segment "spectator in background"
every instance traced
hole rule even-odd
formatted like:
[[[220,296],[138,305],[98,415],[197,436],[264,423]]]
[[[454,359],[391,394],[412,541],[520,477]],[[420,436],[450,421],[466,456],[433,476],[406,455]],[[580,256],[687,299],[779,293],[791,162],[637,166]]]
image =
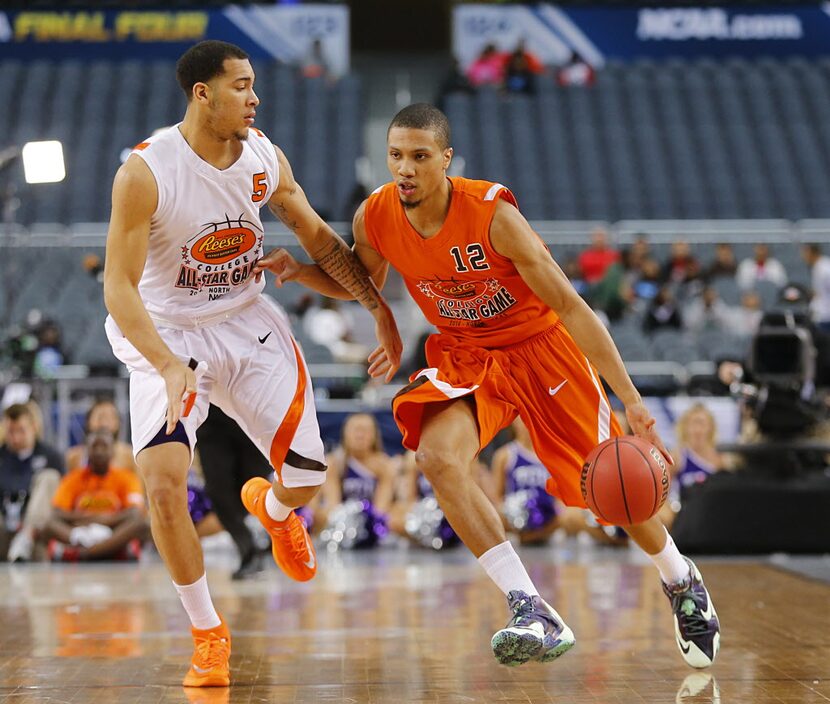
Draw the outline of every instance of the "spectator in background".
[[[105,430],[90,432],[86,440],[88,463],[86,467],[74,470],[62,479],[52,501],[53,509],[49,520],[43,532],[43,538],[49,541],[49,553],[52,560],[75,561],[116,559],[139,559],[141,544],[149,534],[149,524],[144,513],[145,503],[140,480],[133,471],[112,466],[115,446],[112,434]]]
[[[322,305],[309,308],[303,317],[303,329],[310,339],[317,344],[327,347],[336,361],[346,363],[361,363],[366,362],[370,350],[367,346],[352,341],[351,334],[353,323],[349,315],[340,307],[340,303],[337,299],[322,297]]]
[[[373,415],[366,413],[356,413],[347,417],[342,426],[340,446],[327,456],[328,469],[324,486],[319,494],[320,500],[315,499],[310,505],[314,512],[314,525],[324,526],[333,510],[347,500],[368,501],[374,511],[386,515],[393,503],[396,474],[396,463],[383,450],[379,426]]]
[[[60,329],[56,322],[47,319],[42,322],[37,331],[38,347],[35,353],[33,368],[34,375],[40,378],[53,378],[58,369],[64,364],[64,354],[62,350]]]
[[[655,259],[649,257],[642,262],[640,269],[639,277],[635,281],[633,285],[633,292],[636,298],[649,302],[653,300],[657,295],[661,287],[661,268],[659,262]]]
[[[675,329],[679,330],[682,326],[682,320],[674,294],[670,286],[664,285],[658,292],[652,302],[643,322],[645,332],[650,333],[660,329]]]
[[[683,318],[685,328],[696,333],[705,330],[730,330],[735,313],[720,297],[718,291],[708,285],[703,290],[700,296],[695,297],[687,306],[684,311]]]
[[[29,404],[15,404],[8,407],[3,414],[4,445],[0,449],[0,507],[3,522],[0,528],[0,558],[11,562],[32,560],[36,537],[50,518],[52,497],[59,483],[63,465],[60,454],[37,440],[37,420]]]
[[[677,448],[673,454],[675,463],[670,469],[672,480],[669,498],[659,514],[665,525],[670,528],[680,508],[684,495],[690,487],[703,482],[710,476],[725,467],[725,458],[716,450],[717,432],[715,419],[711,412],[702,404],[696,403],[682,414],[676,425]]]
[[[730,330],[735,336],[742,337],[749,337],[755,334],[762,318],[763,314],[760,296],[754,291],[745,291],[741,297],[741,305],[737,309],[733,309],[733,318],[730,326]]]
[[[651,257],[651,251],[649,242],[646,234],[641,233],[636,236],[635,239],[629,247],[623,249],[621,253],[624,265],[627,271],[632,272],[640,271],[639,270],[645,260]]]
[[[665,263],[663,267],[663,280],[675,284],[684,284],[699,278],[701,273],[701,268],[699,262],[692,254],[688,242],[681,240],[677,240],[672,243],[669,258]]]
[[[535,82],[535,76],[529,65],[528,61],[524,53],[518,50],[510,55],[506,64],[504,74],[504,84],[505,90],[509,93],[521,93],[529,95],[534,94],[536,89]]]
[[[826,333],[830,333],[830,257],[823,255],[820,245],[812,243],[803,245],[801,251],[802,257],[811,270],[811,288],[812,298],[810,304],[812,318],[819,330]]]
[[[737,263],[733,248],[730,244],[724,243],[720,243],[716,245],[714,258],[704,272],[705,279],[710,282],[720,277],[735,277],[737,270]]]
[[[313,79],[319,78],[328,79],[330,75],[328,64],[325,58],[322,40],[319,37],[313,40],[308,52],[301,62],[300,67],[301,74],[304,78]]]
[[[524,62],[531,74],[538,75],[544,73],[545,67],[541,60],[533,53],[528,50],[524,39],[521,39],[517,44],[513,52],[507,52],[502,55],[505,71],[511,59],[515,56],[521,56],[524,60]]]
[[[787,283],[787,274],[781,262],[770,256],[770,250],[768,245],[764,243],[757,243],[754,248],[754,257],[745,259],[737,266],[736,280],[739,287],[744,290],[752,289],[760,281],[768,281],[781,288]]]
[[[121,425],[120,415],[113,401],[108,399],[100,399],[95,401],[86,416],[84,428],[85,434],[104,430],[110,432],[115,442],[113,462],[115,466],[137,472],[132,446],[128,443],[119,440]],[[86,466],[88,462],[85,444],[71,447],[66,452],[65,459],[67,471],[71,471]]]
[[[82,267],[89,276],[103,285],[103,281],[104,263],[102,259],[98,254],[92,253],[87,253],[83,258],[82,263]],[[127,151],[132,151],[128,149]]]
[[[576,51],[572,51],[570,58],[565,64],[559,67],[556,73],[556,81],[558,85],[563,87],[572,86],[591,86],[595,83],[596,75],[594,68]]]
[[[603,228],[595,228],[591,234],[591,246],[583,251],[579,256],[578,261],[582,275],[588,285],[594,285],[602,279],[610,266],[620,260],[620,253],[609,245],[608,232]]]
[[[472,64],[468,67],[466,75],[471,85],[476,88],[487,85],[500,87],[503,84],[505,63],[502,55],[499,53],[495,44],[489,43],[484,48],[480,54]]]
[[[447,96],[460,93],[465,94],[470,94],[474,93],[474,88],[469,79],[463,72],[457,58],[453,57],[451,68],[442,81],[439,87],[436,104],[441,110],[445,109],[446,100]],[[359,205],[362,200],[355,205]]]

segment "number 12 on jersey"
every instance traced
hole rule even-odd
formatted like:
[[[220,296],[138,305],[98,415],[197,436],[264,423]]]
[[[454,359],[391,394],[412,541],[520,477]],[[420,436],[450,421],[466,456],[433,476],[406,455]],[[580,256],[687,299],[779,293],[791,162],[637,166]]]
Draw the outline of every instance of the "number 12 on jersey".
[[[489,269],[489,265],[486,261],[486,256],[480,243],[472,243],[466,246],[465,252],[467,256],[467,262],[466,264],[460,248],[457,246],[450,248],[450,253],[454,260],[456,271],[462,273],[472,270],[477,271],[481,271]]]

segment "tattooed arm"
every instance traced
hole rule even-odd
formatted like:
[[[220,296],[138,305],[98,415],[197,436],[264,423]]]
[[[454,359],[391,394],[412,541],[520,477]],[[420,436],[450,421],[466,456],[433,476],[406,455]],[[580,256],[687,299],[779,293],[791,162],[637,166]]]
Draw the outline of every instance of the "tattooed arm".
[[[400,366],[402,345],[396,325],[390,309],[371,279],[364,265],[334,230],[312,208],[299,184],[295,181],[291,167],[281,150],[275,147],[280,169],[279,183],[268,203],[270,209],[295,235],[305,250],[321,269],[373,315],[376,321],[376,332],[379,345],[371,354],[369,372],[373,377],[385,374],[388,382]],[[270,267],[264,266],[255,269],[255,273]]]

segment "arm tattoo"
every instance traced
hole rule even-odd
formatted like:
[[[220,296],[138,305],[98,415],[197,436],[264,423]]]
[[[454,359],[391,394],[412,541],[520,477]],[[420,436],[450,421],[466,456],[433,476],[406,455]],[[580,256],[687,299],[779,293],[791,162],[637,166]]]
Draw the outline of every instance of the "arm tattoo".
[[[269,204],[269,208],[276,217],[295,233],[299,228],[299,223],[290,217],[286,208],[282,202],[278,202],[275,207]]]
[[[336,238],[314,258],[317,264],[333,279],[354,296],[356,300],[368,310],[375,310],[379,304],[379,295],[371,279],[367,270],[351,249],[340,239]]]

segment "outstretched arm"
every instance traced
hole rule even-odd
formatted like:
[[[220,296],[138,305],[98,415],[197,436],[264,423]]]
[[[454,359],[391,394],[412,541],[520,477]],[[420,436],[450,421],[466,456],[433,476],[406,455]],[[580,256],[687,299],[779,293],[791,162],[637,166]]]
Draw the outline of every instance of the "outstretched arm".
[[[634,433],[646,439],[658,448],[671,464],[671,456],[654,430],[655,421],[643,403],[639,393],[628,375],[621,357],[607,329],[574,289],[539,237],[516,208],[504,201],[499,201],[491,226],[491,242],[497,252],[511,260],[524,280],[539,298],[557,313],[571,336],[588,359],[598,370],[625,406],[628,419]]]
[[[280,182],[268,204],[271,210],[295,235],[302,246],[320,268],[324,272],[372,314],[376,321],[376,330],[379,346],[369,357],[370,364],[369,373],[373,376],[385,375],[389,382],[400,365],[402,343],[390,308],[371,279],[368,271],[361,261],[329,225],[324,222],[309,203],[302,189],[294,179],[290,165],[282,152],[275,147],[280,167]],[[258,273],[268,266],[255,267],[254,273]]]

